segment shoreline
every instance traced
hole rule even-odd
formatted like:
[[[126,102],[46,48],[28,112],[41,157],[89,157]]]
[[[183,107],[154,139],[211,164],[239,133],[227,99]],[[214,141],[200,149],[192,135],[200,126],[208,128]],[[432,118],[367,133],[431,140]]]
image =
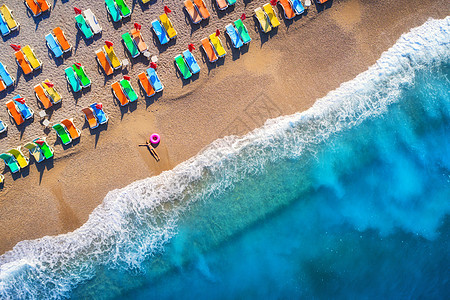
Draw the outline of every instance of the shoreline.
[[[259,31],[255,31],[253,18],[247,17],[246,25],[253,39],[246,53],[233,54],[227,42],[227,56],[224,63],[210,70],[202,63],[202,72],[197,80],[185,85],[176,76],[175,68],[170,59],[172,51],[181,52],[185,48],[181,40],[161,53],[158,71],[165,86],[164,94],[157,99],[144,100],[141,96],[136,107],[122,113],[117,104],[113,104],[112,95],[102,96],[105,88],[91,91],[78,100],[83,103],[101,95],[111,122],[106,130],[100,130],[91,135],[84,126],[81,141],[76,145],[64,151],[59,143],[54,147],[57,152],[53,162],[42,166],[30,165],[28,173],[13,181],[8,173],[4,187],[0,192],[1,237],[0,252],[4,253],[22,240],[63,233],[74,230],[84,223],[93,209],[100,204],[108,191],[125,186],[137,180],[158,174],[175,166],[193,156],[215,139],[232,134],[244,134],[264,123],[266,119],[306,110],[319,98],[364,71],[378,59],[382,52],[392,46],[401,34],[424,23],[429,17],[444,18],[445,1],[436,1],[431,5],[416,1],[392,1],[364,4],[356,0],[333,2],[331,7],[317,14],[313,12],[292,22],[283,22],[275,34],[271,34],[267,41],[262,42]],[[162,161],[157,164],[144,147],[137,147],[152,132],[160,132],[163,140],[157,149]],[[205,35],[217,27],[222,28],[230,20],[238,18],[242,11],[239,5],[222,19],[212,19],[207,27],[198,29],[195,34]],[[11,141],[14,131],[0,141],[3,150],[25,143],[40,127],[36,119],[31,130],[27,130],[19,142]],[[120,33],[129,28],[142,11],[136,6],[132,20],[121,26]],[[176,27],[187,29],[190,25],[180,24],[180,10],[172,20]],[[58,121],[71,107],[64,107],[54,111]],[[134,76],[145,68],[137,62],[129,73]],[[28,84],[23,84],[1,100],[5,102]],[[251,2],[244,10],[248,12],[264,3]],[[77,125],[84,124],[78,109],[74,116]],[[120,77],[116,74],[104,84],[109,85]],[[89,46],[86,52],[91,56],[96,47]],[[112,27],[110,22],[102,22],[104,29]],[[83,54],[73,54],[67,61],[71,61]],[[24,31],[10,41],[22,39]],[[31,80],[43,80],[46,75],[37,76]],[[104,79],[103,74],[95,74],[94,78]],[[52,146],[56,136],[50,133]],[[70,6],[58,3],[57,8]],[[195,54],[198,60],[200,53],[197,48]],[[104,11],[103,5],[99,5],[98,9]],[[97,44],[108,37],[104,35]],[[145,11],[153,16],[157,13]],[[210,14],[217,14],[214,8]],[[22,26],[27,20],[21,19]],[[68,97],[65,101],[74,102]],[[289,60],[295,63],[286,64]]]

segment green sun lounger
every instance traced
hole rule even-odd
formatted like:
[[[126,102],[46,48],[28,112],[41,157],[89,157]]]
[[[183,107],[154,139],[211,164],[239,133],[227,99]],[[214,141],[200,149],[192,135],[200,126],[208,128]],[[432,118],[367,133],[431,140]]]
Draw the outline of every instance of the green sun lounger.
[[[82,87],[81,86],[79,81],[72,67],[69,67],[65,69],[65,72],[66,78],[72,89],[75,93],[80,91]]]
[[[127,49],[133,58],[137,57],[140,53],[140,52],[134,41],[131,36],[128,32],[127,32],[122,35],[122,37],[123,41]]]
[[[105,3],[108,11],[111,17],[113,22],[117,22],[121,20],[122,19],[122,15],[121,17],[120,12],[114,1],[115,0],[105,0]]]
[[[3,159],[5,163],[10,169],[11,173],[15,173],[19,171],[20,169],[20,167],[17,161],[14,157],[14,156],[8,153],[3,153],[1,154],[0,155],[0,159]]]
[[[73,64],[72,67],[79,79],[81,83],[82,87],[88,87],[91,85],[91,81],[90,80],[86,74],[84,70],[84,67],[79,67],[75,64]]]
[[[249,43],[251,40],[247,29],[243,23],[244,22],[240,19],[239,19],[235,21],[234,24],[244,44],[245,44]]]
[[[121,15],[125,18],[131,15],[131,11],[127,4],[126,4],[124,0],[115,0],[115,2],[120,11]]]
[[[188,66],[185,61],[181,55],[178,55],[174,58],[177,66],[184,79],[187,79],[191,77],[192,75],[191,71],[190,71]]]
[[[58,123],[58,124],[53,125],[53,128],[57,133],[61,140],[64,145],[66,145],[72,142],[72,139],[68,133],[63,125]]]
[[[75,18],[78,27],[87,39],[89,39],[93,37],[94,35],[91,29],[87,24],[85,19],[84,19],[83,15],[80,14],[75,17]]]
[[[130,102],[133,102],[137,100],[138,98],[138,97],[135,91],[128,80],[123,79],[123,80],[120,81],[120,84],[123,90],[125,95],[126,95]]]
[[[54,153],[54,152],[53,148],[50,147],[46,141],[46,139],[44,138],[38,138],[33,141],[33,142],[37,144],[40,148],[42,151],[45,158],[46,159],[53,157]]]

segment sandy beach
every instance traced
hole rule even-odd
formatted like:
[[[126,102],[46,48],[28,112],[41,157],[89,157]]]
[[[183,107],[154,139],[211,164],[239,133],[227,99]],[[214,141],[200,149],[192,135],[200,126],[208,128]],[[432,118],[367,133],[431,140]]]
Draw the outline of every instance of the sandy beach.
[[[75,125],[82,129],[81,139],[64,148],[53,130],[44,129],[38,116],[25,126],[17,127],[9,118],[5,109],[0,110],[0,119],[9,124],[8,133],[0,136],[0,152],[22,145],[35,138],[45,136],[55,150],[55,159],[37,164],[31,159],[30,166],[19,174],[12,176],[8,168],[4,167],[5,183],[0,192],[0,253],[10,250],[18,241],[69,232],[81,226],[110,190],[123,187],[134,181],[158,174],[173,167],[191,157],[217,138],[232,134],[241,135],[263,124],[267,119],[308,109],[318,99],[365,70],[406,31],[422,24],[429,18],[443,18],[449,14],[448,3],[443,0],[428,1],[408,0],[367,1],[363,0],[330,1],[324,6],[312,6],[306,14],[289,21],[282,20],[282,9],[276,8],[281,25],[269,34],[260,33],[252,11],[266,2],[252,0],[238,1],[234,7],[219,13],[214,2],[206,1],[211,14],[210,21],[192,26],[179,1],[171,0],[144,5],[139,0],[129,1],[133,8],[133,15],[127,20],[114,25],[109,19],[103,1],[71,0],[51,0],[53,11],[37,18],[31,17],[22,1],[8,0],[1,2],[8,5],[21,25],[19,32],[3,38],[0,48],[0,60],[16,79],[15,87],[0,95],[0,100],[3,104],[19,93],[36,113],[40,110],[31,88],[47,78],[54,82],[63,97],[62,106],[48,110],[50,121],[55,123],[65,118],[74,118]],[[147,69],[150,61],[142,56],[132,60],[121,43],[120,35],[132,29],[134,21],[141,24],[143,36],[149,46],[151,53],[158,56],[158,73],[165,87],[163,92],[150,98],[145,98],[137,83],[137,74]],[[131,66],[106,78],[96,63],[94,51],[102,47],[106,39],[113,42],[119,58],[131,60]],[[42,71],[30,77],[24,77],[15,63],[10,43],[24,46],[29,44],[43,63]],[[73,6],[93,11],[103,28],[103,33],[92,41],[86,41],[75,26]],[[165,47],[160,46],[150,27],[150,22],[162,13],[164,4],[173,10],[169,16],[179,36]],[[76,98],[70,91],[64,77],[64,69],[77,61],[82,62],[93,86]],[[198,48],[193,52],[202,69],[199,75],[187,81],[181,79],[172,58],[187,49],[189,42]],[[46,46],[44,36],[57,26],[61,26],[74,47],[73,52],[56,61]],[[223,32],[226,25],[240,17],[244,13],[248,16],[244,22],[252,39],[251,43],[239,51],[232,48],[229,39]],[[121,108],[111,93],[110,84],[129,74],[133,87],[141,93],[138,102]],[[200,47],[200,40],[217,30],[223,31],[221,37],[228,54],[213,65],[206,62],[206,57]],[[80,110],[94,102],[102,102],[110,119],[108,125],[90,131]],[[157,163],[145,147],[137,147],[153,132],[160,133],[162,141],[156,150],[162,159]]]

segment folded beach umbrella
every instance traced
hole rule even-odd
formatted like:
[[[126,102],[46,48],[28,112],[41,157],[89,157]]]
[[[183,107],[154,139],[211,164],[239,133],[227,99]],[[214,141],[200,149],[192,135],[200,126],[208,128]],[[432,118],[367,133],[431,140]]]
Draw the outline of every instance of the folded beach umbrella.
[[[15,51],[19,51],[21,48],[21,46],[19,45],[14,44],[10,44],[10,45]]]
[[[246,18],[246,17],[245,13],[243,13],[240,18],[243,22]]]
[[[137,23],[134,23],[134,28],[137,30],[141,30],[141,25]]]
[[[81,14],[82,12],[82,10],[76,7],[74,7],[74,10],[77,15]]]
[[[190,43],[188,46],[189,51],[193,52],[191,51],[195,50],[195,48],[194,44]]]
[[[171,10],[167,7],[169,6],[164,6],[164,12],[167,14],[171,12]]]
[[[111,48],[114,44],[112,42],[105,40],[105,43],[108,48]]]
[[[151,62],[150,65],[150,67],[156,70],[157,68],[157,64],[153,62]]]

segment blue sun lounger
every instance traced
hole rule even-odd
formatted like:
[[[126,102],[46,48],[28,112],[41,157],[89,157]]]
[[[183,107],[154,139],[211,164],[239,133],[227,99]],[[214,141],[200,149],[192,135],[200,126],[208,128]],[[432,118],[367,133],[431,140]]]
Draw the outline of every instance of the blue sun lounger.
[[[15,173],[21,170],[17,160],[16,159],[12,154],[8,153],[3,153],[1,154],[0,155],[0,159],[3,159],[5,163],[10,169],[11,173]]]
[[[61,47],[59,45],[56,40],[54,36],[51,33],[45,36],[45,37],[47,44],[47,45],[52,52],[54,53],[55,57],[61,57],[63,54]]]
[[[8,26],[7,25],[7,24],[2,15],[0,13],[0,31],[2,35],[3,36],[7,35],[11,32]]]
[[[27,104],[23,103],[23,104],[17,101],[14,101],[14,102],[16,106],[20,111],[21,114],[24,119],[28,119],[32,118],[34,114],[33,110],[30,109]],[[22,97],[20,95],[19,93],[17,96],[13,97],[13,100],[15,100]]]
[[[239,48],[244,45],[238,33],[235,28],[232,24],[228,24],[225,28],[226,28],[226,31],[232,42],[234,48]]]
[[[103,110],[96,107],[97,103],[94,103],[89,106],[93,109],[93,110],[99,124],[103,124],[108,122],[108,118]]]
[[[152,27],[160,42],[162,46],[163,45],[169,42],[169,38],[167,34],[159,21],[155,19],[151,24],[152,24]]]
[[[0,120],[0,133],[2,133],[6,131],[8,126],[4,122]]]
[[[292,3],[292,7],[294,11],[297,15],[302,14],[304,12],[304,8],[300,0],[291,0],[290,2]]]
[[[4,65],[0,62],[0,76],[4,82],[6,86],[10,86],[14,84],[14,79],[7,71]]]
[[[155,92],[159,92],[163,90],[164,87],[163,86],[155,70],[156,69],[150,68],[147,69],[147,75],[148,73],[149,80],[153,87],[155,91]]]
[[[113,22],[117,22],[121,20],[122,18],[119,9],[115,3],[114,0],[105,0],[105,4],[109,13],[111,17]]]
[[[184,58],[192,73],[193,74],[195,74],[199,72],[200,71],[200,67],[197,62],[195,58],[192,53],[189,50],[185,50],[183,53]]]

